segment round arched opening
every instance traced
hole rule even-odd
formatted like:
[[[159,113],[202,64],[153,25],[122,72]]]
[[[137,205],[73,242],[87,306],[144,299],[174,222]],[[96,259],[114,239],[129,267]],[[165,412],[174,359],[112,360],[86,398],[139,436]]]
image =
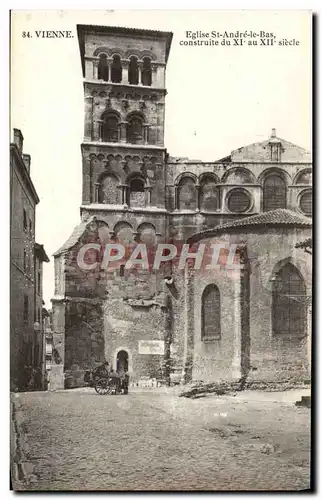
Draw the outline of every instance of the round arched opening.
[[[118,372],[119,373],[124,373],[128,372],[129,364],[128,353],[124,350],[120,350],[117,354],[116,365],[116,369]]]

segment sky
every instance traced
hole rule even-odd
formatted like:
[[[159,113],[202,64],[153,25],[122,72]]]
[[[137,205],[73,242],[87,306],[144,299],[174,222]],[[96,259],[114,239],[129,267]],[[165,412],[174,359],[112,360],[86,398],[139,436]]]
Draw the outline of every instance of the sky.
[[[67,240],[73,229],[80,221],[82,178],[81,144],[84,130],[84,105],[81,64],[76,29],[76,24],[92,24],[172,31],[174,35],[167,66],[166,85],[168,92],[166,100],[165,146],[170,155],[210,161],[214,161],[228,155],[231,151],[247,144],[267,139],[272,128],[276,128],[277,136],[311,151],[311,47],[310,14],[305,11],[75,11],[14,11],[12,15],[11,38],[11,113],[10,128],[20,128],[24,137],[24,152],[31,155],[31,176],[40,199],[36,214],[36,241],[44,245],[51,262],[44,265],[44,299],[48,308],[54,292],[54,271],[52,254]],[[238,31],[275,33],[276,40],[298,41],[300,45],[274,46],[180,46],[180,40],[188,40],[185,32]],[[70,39],[36,38],[35,30],[70,30],[74,36]],[[30,33],[31,37],[23,36],[23,32]]]

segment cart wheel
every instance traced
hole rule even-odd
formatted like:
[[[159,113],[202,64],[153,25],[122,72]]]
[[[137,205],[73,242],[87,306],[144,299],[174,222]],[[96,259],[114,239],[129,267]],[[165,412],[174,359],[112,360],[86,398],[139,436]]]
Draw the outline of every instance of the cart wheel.
[[[108,381],[105,379],[100,379],[96,382],[95,387],[95,391],[100,395],[105,395],[109,393],[110,393],[110,386],[108,385]]]

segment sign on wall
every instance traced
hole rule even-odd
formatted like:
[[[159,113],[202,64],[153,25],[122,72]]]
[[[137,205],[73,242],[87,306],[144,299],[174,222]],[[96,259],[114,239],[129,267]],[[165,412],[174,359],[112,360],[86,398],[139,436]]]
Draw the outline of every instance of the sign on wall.
[[[143,354],[164,355],[164,341],[154,340],[139,340],[139,348],[138,350],[139,354]]]

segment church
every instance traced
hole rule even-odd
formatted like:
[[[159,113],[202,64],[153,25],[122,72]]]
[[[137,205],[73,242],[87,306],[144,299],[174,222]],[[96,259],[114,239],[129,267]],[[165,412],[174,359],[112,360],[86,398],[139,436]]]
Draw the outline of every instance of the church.
[[[69,238],[55,253],[55,290],[53,298],[53,363],[51,375],[51,389],[84,386],[84,372],[107,359],[115,369],[128,371],[133,382],[145,379],[178,380],[183,383],[193,380],[236,380],[244,377],[259,381],[298,380],[310,378],[311,292],[312,257],[298,245],[312,235],[312,161],[310,152],[279,137],[273,128],[267,140],[240,147],[224,158],[204,162],[169,156],[164,143],[166,89],[165,84],[166,70],[173,33],[157,31],[104,26],[78,25],[77,30],[83,75],[84,97],[84,137],[81,145],[83,176],[81,219]],[[196,269],[189,260],[181,271],[170,261],[160,269],[140,269],[133,272],[121,261],[108,273],[101,264],[99,248],[112,241],[122,243],[126,252],[143,242],[153,254],[159,244],[169,243],[192,246],[220,244],[224,248],[215,270]],[[225,251],[233,245],[236,249],[235,268],[226,266]],[[85,268],[79,265],[79,253],[93,245],[87,253],[89,265]]]

